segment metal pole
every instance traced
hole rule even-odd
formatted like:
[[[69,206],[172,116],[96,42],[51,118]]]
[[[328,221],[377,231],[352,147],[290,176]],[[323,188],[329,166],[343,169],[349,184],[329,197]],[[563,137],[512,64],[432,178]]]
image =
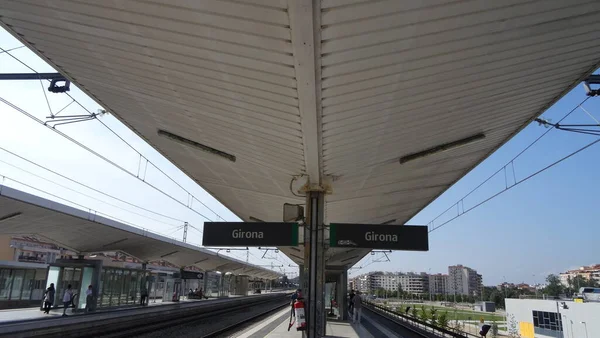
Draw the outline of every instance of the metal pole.
[[[183,241],[185,243],[187,239],[188,226],[188,222],[185,222],[184,224]]]
[[[304,288],[308,294],[308,303],[306,308],[307,314],[307,330],[305,333],[308,338],[319,338],[325,336],[325,316],[324,287],[325,283],[324,276],[325,267],[324,256],[324,229],[323,225],[324,213],[324,192],[315,191],[307,193],[306,206],[306,218],[307,222],[304,233],[305,247],[305,260],[308,264],[307,278]]]
[[[560,312],[559,306],[559,302],[558,301],[556,302],[557,312],[560,319],[561,317],[561,322],[562,320],[562,316]],[[561,334],[562,338],[564,338],[564,327],[562,332],[561,330]]]
[[[584,321],[581,322],[584,326],[586,334],[586,338],[589,338],[588,333],[587,327],[587,323]]]

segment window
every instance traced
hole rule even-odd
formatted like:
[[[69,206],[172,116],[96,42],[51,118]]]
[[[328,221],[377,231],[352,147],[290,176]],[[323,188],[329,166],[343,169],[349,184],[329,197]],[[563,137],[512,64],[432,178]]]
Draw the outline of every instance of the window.
[[[23,285],[23,281],[25,273],[25,270],[19,270],[21,269],[17,270],[13,270],[13,280],[11,288],[11,292],[10,299],[13,300],[20,300],[21,298],[21,289]]]
[[[555,331],[563,331],[561,316],[557,313],[551,312],[537,311],[533,311],[533,319],[534,327],[544,329]]]
[[[11,287],[12,276],[11,275],[11,270],[9,269],[0,269],[0,300],[8,300]]]

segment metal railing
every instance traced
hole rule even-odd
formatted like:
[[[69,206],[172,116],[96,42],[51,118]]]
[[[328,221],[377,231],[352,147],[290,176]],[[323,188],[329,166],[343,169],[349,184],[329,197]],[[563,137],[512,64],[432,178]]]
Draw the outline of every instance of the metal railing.
[[[400,324],[407,325],[423,330],[428,333],[444,337],[465,338],[477,338],[481,337],[470,333],[462,331],[457,332],[448,327],[447,328],[443,328],[426,321],[394,311],[383,306],[377,305],[371,302],[365,301],[364,303],[368,309]]]

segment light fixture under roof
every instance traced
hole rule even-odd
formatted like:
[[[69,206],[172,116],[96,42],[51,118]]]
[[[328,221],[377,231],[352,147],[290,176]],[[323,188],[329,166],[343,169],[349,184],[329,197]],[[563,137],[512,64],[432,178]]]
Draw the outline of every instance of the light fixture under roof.
[[[199,149],[208,153],[222,157],[227,159],[233,162],[236,162],[236,156],[216,149],[202,144],[192,140],[183,137],[161,129],[158,129],[158,135],[172,140],[179,143]]]
[[[399,159],[399,163],[402,164],[418,159],[422,158],[439,153],[453,149],[470,144],[476,142],[485,138],[485,134],[480,133],[475,135],[455,141],[439,145],[420,152],[415,153],[404,156]]]

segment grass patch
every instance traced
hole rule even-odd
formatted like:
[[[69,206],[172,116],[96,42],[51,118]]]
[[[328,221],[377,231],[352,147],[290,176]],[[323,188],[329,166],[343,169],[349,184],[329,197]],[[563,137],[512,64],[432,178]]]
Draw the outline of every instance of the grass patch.
[[[442,312],[447,312],[447,316],[448,320],[470,320],[479,321],[482,317],[486,322],[490,322],[494,320],[498,322],[505,321],[505,317],[491,313],[480,312],[478,311],[473,311],[465,309],[455,309],[450,307],[436,306],[432,306],[437,310],[438,314]],[[416,307],[420,313],[422,304],[400,304],[401,308],[405,310],[407,306]],[[428,312],[431,309],[432,305],[425,305],[425,308]],[[394,306],[393,305],[394,309],[398,306]]]
[[[497,321],[503,321],[505,320],[503,316],[477,312],[469,313],[456,313],[456,314],[452,311],[448,311],[448,318],[451,320],[474,320],[479,321],[482,317],[486,322]]]

